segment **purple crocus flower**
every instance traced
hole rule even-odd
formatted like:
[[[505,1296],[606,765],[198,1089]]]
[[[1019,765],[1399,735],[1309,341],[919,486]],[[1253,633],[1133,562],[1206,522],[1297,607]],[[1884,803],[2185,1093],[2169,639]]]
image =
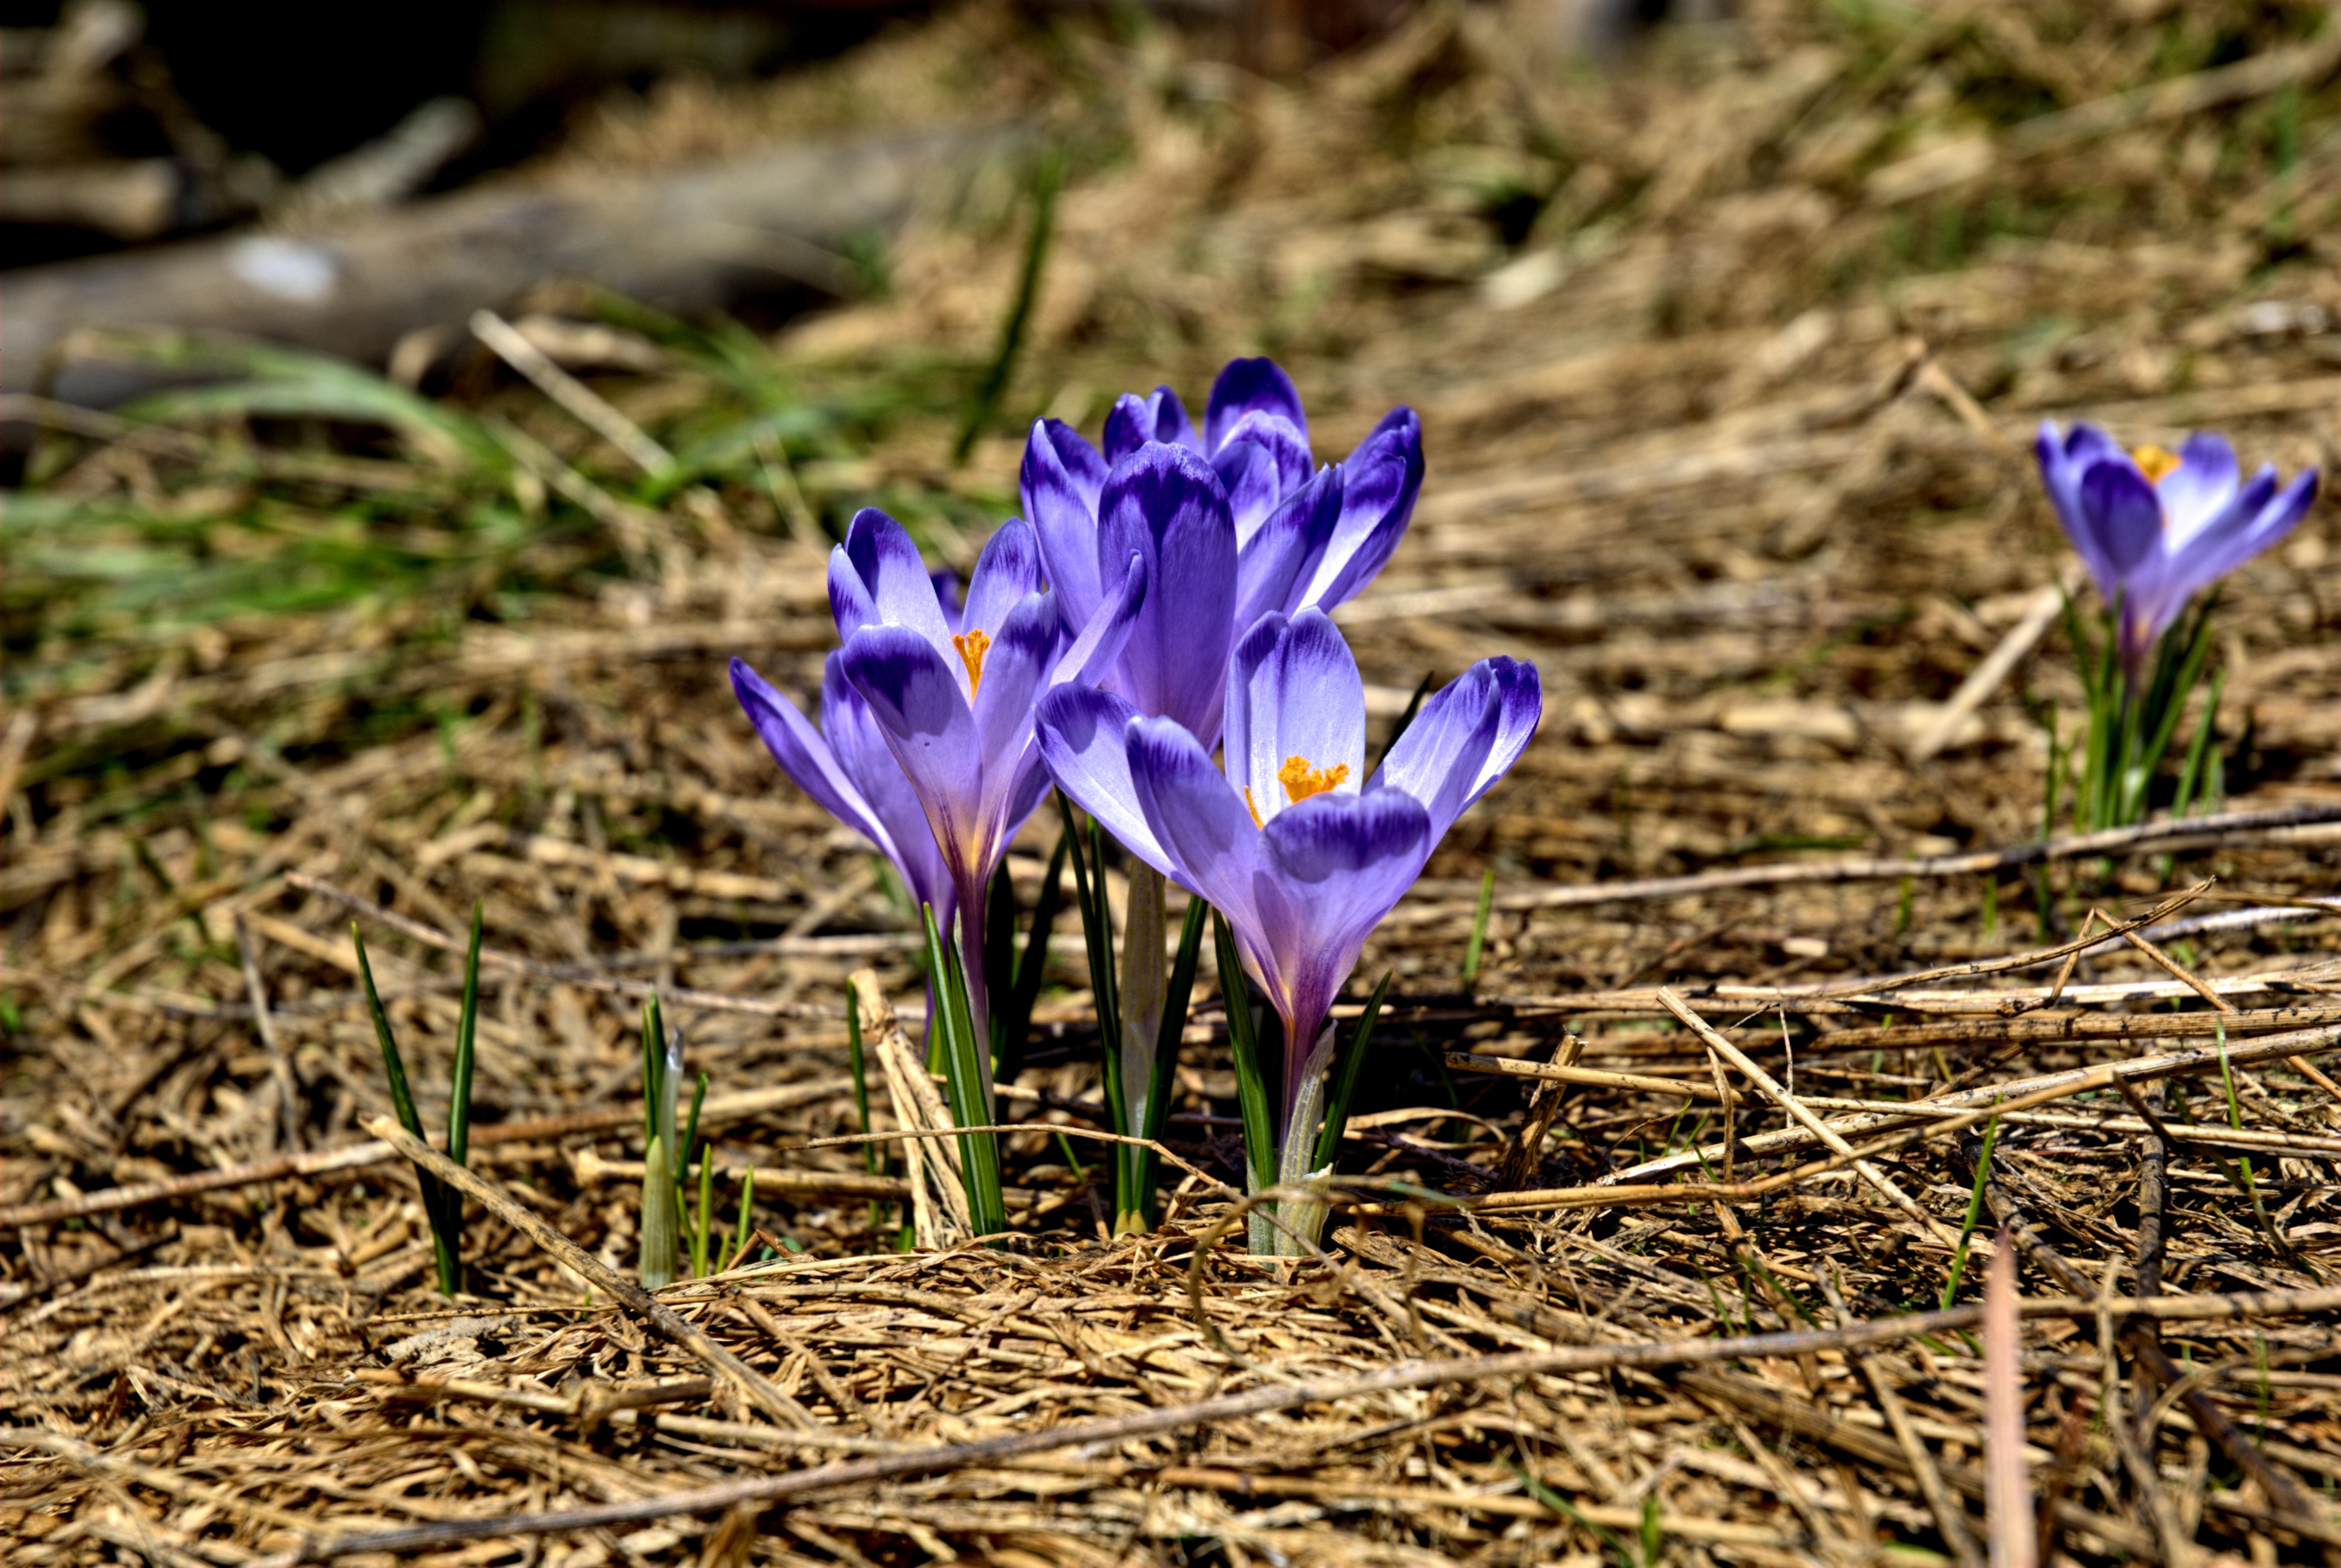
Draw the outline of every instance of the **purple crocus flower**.
[[[2101,429],[2083,422],[2063,435],[2053,422],[2043,422],[2037,441],[2038,461],[2058,516],[2108,607],[2120,605],[2118,644],[2126,672],[2138,676],[2160,636],[2195,593],[2280,541],[2304,517],[2316,492],[2319,474],[2311,467],[2279,490],[2277,470],[2266,464],[2246,484],[2230,442],[2215,432],[2192,433],[2176,453],[2150,446],[2127,452]]]
[[[883,847],[872,826],[884,830],[907,880],[944,925],[952,905],[961,913],[960,938],[977,1039],[989,1037],[981,914],[986,886],[1015,833],[1037,805],[1048,784],[1032,730],[1035,697],[1061,684],[1095,681],[1112,664],[1148,592],[1146,562],[1125,562],[1113,591],[1076,632],[1068,630],[1041,576],[1037,544],[1030,525],[1012,518],[997,531],[979,558],[961,609],[948,608],[907,533],[891,516],[865,508],[831,556],[828,588],[842,645],[830,665],[857,703],[824,697],[824,727],[837,768],[824,772],[800,716],[741,661],[732,662],[735,689],[779,761],[814,797]],[[837,788],[848,746],[859,760],[852,779],[868,810],[851,817],[852,799]],[[873,734],[897,767],[890,777],[868,746]],[[906,792],[927,829],[924,846],[910,824]]]
[[[1306,418],[1293,383],[1270,360],[1231,361],[1216,380],[1200,434],[1171,389],[1121,396],[1107,418],[1102,453],[1061,421],[1038,421],[1024,452],[1021,492],[1070,625],[1082,624],[1132,547],[1147,551],[1137,534],[1151,534],[1161,591],[1146,615],[1162,622],[1162,633],[1134,632],[1112,684],[1149,713],[1178,719],[1208,745],[1217,738],[1219,685],[1232,640],[1265,613],[1334,608],[1358,593],[1385,564],[1408,524],[1424,476],[1419,421],[1410,408],[1394,408],[1345,461],[1313,471]],[[1225,615],[1226,635],[1207,623]]]
[[[1293,1125],[1310,1077],[1321,1068],[1320,1033],[1369,934],[1410,886],[1452,821],[1516,761],[1540,718],[1540,687],[1534,666],[1500,657],[1481,661],[1428,701],[1370,779],[1362,780],[1365,735],[1363,686],[1351,651],[1321,610],[1264,616],[1237,644],[1225,689],[1223,768],[1188,728],[1145,714],[1114,692],[1067,687],[1041,699],[1037,729],[1047,767],[1061,787],[1140,858],[1221,911],[1234,933],[1245,966],[1283,1023],[1285,1164],[1313,1145],[1314,1128]]]

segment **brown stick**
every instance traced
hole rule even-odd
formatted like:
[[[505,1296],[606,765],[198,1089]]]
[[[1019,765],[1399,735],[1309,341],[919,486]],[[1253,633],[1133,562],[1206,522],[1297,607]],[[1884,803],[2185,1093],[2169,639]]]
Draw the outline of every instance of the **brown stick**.
[[[1110,1443],[1300,1407],[1466,1381],[1505,1380],[1587,1371],[1686,1365],[1835,1351],[1974,1327],[1982,1309],[1970,1305],[1857,1323],[1836,1330],[1806,1330],[1742,1337],[1644,1342],[1400,1363],[1370,1374],[1262,1385],[1182,1405],[823,1465],[780,1474],[762,1474],[623,1503],[550,1513],[443,1522],[402,1530],[310,1540],[257,1568],[284,1568],[358,1552],[413,1552],[473,1539],[607,1527],[677,1515],[721,1512],[741,1503],[767,1503],[904,1476],[960,1470],[1053,1449]],[[2021,1303],[2024,1316],[2092,1320],[2100,1310],[2151,1312],[2159,1317],[2216,1319],[2297,1315],[2341,1309],[2341,1287],[2318,1290],[2160,1298],[2153,1303],[2029,1297]],[[471,1174],[424,1149],[453,1173]]]
[[[1865,858],[1829,861],[1784,862],[1733,868],[1678,877],[1529,889],[1498,896],[1493,907],[1506,910],[1570,908],[1659,899],[1734,889],[1800,884],[1970,876],[2048,861],[2098,856],[2157,845],[2170,849],[2214,845],[2257,833],[2341,821],[2341,803],[2329,802],[2147,822],[2140,825],[1957,855],[1904,859]]]
[[[652,1325],[735,1385],[752,1403],[785,1425],[810,1426],[817,1424],[811,1414],[742,1361],[646,1291],[560,1234],[494,1183],[412,1136],[392,1116],[383,1116],[366,1121],[365,1129],[433,1176],[475,1198],[573,1272],[599,1287],[649,1321]]]

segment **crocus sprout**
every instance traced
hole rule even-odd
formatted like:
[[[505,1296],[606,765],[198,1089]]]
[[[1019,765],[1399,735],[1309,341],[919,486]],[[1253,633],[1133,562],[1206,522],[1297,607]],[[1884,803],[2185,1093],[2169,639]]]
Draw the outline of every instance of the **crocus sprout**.
[[[1316,1082],[1330,1064],[1329,1011],[1373,928],[1410,888],[1450,823],[1514,763],[1534,732],[1542,707],[1535,668],[1503,657],[1481,661],[1433,697],[1366,779],[1363,683],[1347,644],[1321,610],[1296,614],[1266,616],[1238,642],[1224,692],[1224,768],[1192,731],[1106,691],[1067,687],[1041,699],[1038,725],[1041,750],[1059,786],[1138,857],[1221,911],[1245,968],[1280,1021],[1284,1044],[1278,1159],[1253,1165],[1290,1175],[1320,1146]]]

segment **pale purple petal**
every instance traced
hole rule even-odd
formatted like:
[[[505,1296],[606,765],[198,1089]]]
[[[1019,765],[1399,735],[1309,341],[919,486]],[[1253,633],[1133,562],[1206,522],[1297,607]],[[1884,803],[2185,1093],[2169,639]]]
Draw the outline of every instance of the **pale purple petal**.
[[[1143,711],[1176,719],[1208,744],[1217,740],[1235,600],[1237,555],[1233,525],[1224,493],[1208,465],[1183,448],[1151,442],[1114,469],[1101,497],[1099,541],[1101,574],[1121,571],[1132,554],[1144,561],[1149,588],[1121,657],[1116,684]]]
[[[941,655],[951,651],[951,630],[940,608],[932,579],[912,540],[900,523],[880,511],[864,508],[851,523],[842,550],[868,593],[879,624],[902,628],[921,636]]]
[[[834,622],[841,640],[848,639],[863,627],[878,623],[881,619],[874,601],[842,543],[832,550],[827,560],[827,587]]]
[[[1296,607],[1311,605],[1330,610],[1357,595],[1373,580],[1394,552],[1409,524],[1424,477],[1420,424],[1412,410],[1402,407],[1393,410],[1340,467],[1343,490],[1341,511],[1329,543],[1295,601]]]
[[[832,746],[790,699],[769,684],[743,660],[735,657],[730,662],[730,675],[736,697],[776,762],[798,787],[842,824],[861,833],[891,858],[899,858],[892,835],[842,766]]]
[[[1241,800],[1191,733],[1170,719],[1141,717],[1126,728],[1131,782],[1153,840],[1166,855],[1165,872],[1233,918],[1248,906],[1259,834]]]
[[[1055,589],[1066,624],[1076,628],[1087,622],[1101,597],[1096,537],[1098,503],[1109,471],[1104,461],[1081,436],[1058,420],[1037,421],[1024,452],[1019,478],[1023,511],[1035,530],[1049,580]]]
[[[1176,392],[1164,384],[1145,397],[1126,393],[1118,398],[1104,424],[1103,442],[1105,462],[1111,466],[1149,441],[1180,445],[1201,455],[1201,443]]]
[[[1249,654],[1260,628],[1277,627],[1273,646],[1251,666],[1245,684],[1246,735],[1241,759],[1231,748],[1227,753],[1230,779],[1248,791],[1252,811],[1266,823],[1294,803],[1279,773],[1294,758],[1312,772],[1340,774],[1333,791],[1355,795],[1363,784],[1364,700],[1362,681],[1350,650],[1323,612],[1307,610],[1284,625],[1269,617],[1246,640]],[[1230,709],[1236,707],[1236,690],[1231,677]]]
[[[1259,925],[1269,954],[1270,987],[1287,1022],[1286,1107],[1289,1114],[1297,1072],[1341,986],[1353,969],[1364,940],[1419,877],[1436,839],[1421,804],[1393,789],[1359,795],[1314,797],[1280,814],[1261,834],[1253,890]]]
[[[2163,512],[2159,497],[2126,453],[2120,459],[2097,461],[2081,471],[2077,484],[2082,526],[2094,536],[2099,557],[2112,574],[2112,581],[2099,581],[2099,590],[2110,605],[2132,578],[2160,557],[2163,539]]]
[[[2190,541],[2172,575],[2185,583],[2187,595],[2226,574],[2280,541],[2306,515],[2318,490],[2319,471],[2306,468],[2278,493],[2275,467],[2265,466],[2236,499],[2229,512],[2201,531]]]
[[[1300,588],[1314,575],[1342,517],[1344,475],[1338,465],[1324,469],[1294,494],[1286,498],[1241,547],[1239,562],[1238,606],[1232,624],[1247,628],[1272,610],[1290,614],[1305,599]]]
[[[1111,593],[1062,651],[1048,680],[1051,686],[1071,682],[1092,686],[1104,680],[1119,660],[1138,612],[1144,607],[1150,579],[1143,557],[1133,553],[1117,577]]]
[[[2207,432],[2190,435],[2178,452],[2179,464],[2154,483],[2167,515],[2167,547],[2175,551],[2183,549],[2194,536],[2222,515],[2237,496],[2240,471],[2233,448],[2224,436]]]
[[[842,769],[892,838],[894,863],[917,901],[933,905],[941,923],[956,906],[956,891],[924,809],[885,736],[861,697],[844,675],[841,651],[832,651],[825,660],[822,700],[822,730]]]
[[[1141,715],[1122,698],[1087,687],[1062,686],[1045,693],[1038,705],[1035,728],[1045,771],[1073,802],[1094,818],[1126,849],[1168,877],[1175,867],[1147,822],[1131,776],[1126,729]]]
[[[968,589],[962,624],[997,635],[995,629],[1021,601],[1041,590],[1046,581],[1036,535],[1031,526],[1021,519],[1009,519],[993,534],[981,551]]]
[[[1237,448],[1257,446],[1273,462],[1276,484],[1275,494],[1279,498],[1305,483],[1312,472],[1313,465],[1306,436],[1292,421],[1273,412],[1255,411],[1243,414],[1214,450],[1211,461],[1225,482],[1225,470],[1219,468]]]
[[[1229,667],[1221,741],[1223,771],[1239,792],[1250,789],[1260,767],[1256,753],[1272,749],[1272,720],[1263,710],[1256,740],[1254,720],[1256,695],[1264,709],[1267,690],[1273,681],[1268,669],[1288,626],[1288,619],[1279,611],[1258,618],[1232,647]]]
[[[1249,543],[1255,531],[1275,508],[1281,493],[1280,479],[1273,454],[1255,442],[1239,442],[1221,449],[1210,461],[1228,497],[1231,514],[1235,521],[1240,548]]]
[[[1270,360],[1260,358],[1230,360],[1216,380],[1208,402],[1204,432],[1204,451],[1215,453],[1245,414],[1257,411],[1277,415],[1290,422],[1306,443],[1308,427],[1300,395],[1287,374]]]
[[[974,693],[972,710],[982,760],[984,794],[988,806],[997,806],[1015,782],[1013,769],[1030,743],[1034,700],[1053,663],[1062,633],[1054,600],[1046,593],[1031,592],[1001,617],[982,658],[981,680]]]
[[[866,703],[917,794],[954,878],[962,881],[990,868],[981,864],[992,849],[980,818],[981,756],[973,716],[964,693],[963,672],[916,633],[902,628],[879,626],[860,630],[841,651],[842,672]]]
[[[1540,682],[1534,666],[1505,657],[1480,661],[1427,701],[1389,752],[1367,793],[1382,787],[1401,791],[1424,804],[1438,836],[1514,764],[1534,734],[1541,713]]]

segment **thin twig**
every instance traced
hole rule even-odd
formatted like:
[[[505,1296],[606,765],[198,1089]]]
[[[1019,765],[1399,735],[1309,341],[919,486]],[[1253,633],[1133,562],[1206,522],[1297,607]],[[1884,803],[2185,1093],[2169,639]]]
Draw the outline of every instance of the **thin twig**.
[[[505,1194],[499,1186],[412,1136],[391,1116],[382,1116],[364,1123],[368,1131],[437,1178],[475,1198],[573,1273],[608,1293],[650,1322],[652,1325],[733,1384],[751,1402],[786,1425],[812,1425],[810,1414],[769,1381],[633,1281],[555,1231],[537,1215]]]

